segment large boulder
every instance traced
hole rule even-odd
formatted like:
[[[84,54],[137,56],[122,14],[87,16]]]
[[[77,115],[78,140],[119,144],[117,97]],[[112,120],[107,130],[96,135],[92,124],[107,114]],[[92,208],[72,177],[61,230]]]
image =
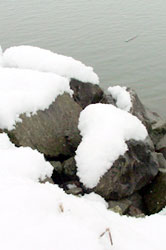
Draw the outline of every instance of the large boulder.
[[[100,102],[100,101],[103,97],[104,93],[102,89],[96,84],[89,83],[85,83],[75,79],[71,79],[70,82],[70,86],[71,88],[74,92],[73,97],[76,102],[83,108],[84,108],[90,104],[94,104]]]
[[[119,157],[114,163],[113,165],[101,179],[97,186],[94,189],[94,191],[108,200],[110,199],[117,200],[129,196],[151,182],[153,178],[157,175],[159,167],[156,154],[153,150],[152,146],[147,140],[146,142],[140,141],[131,140],[127,142],[128,147],[128,151],[124,155]]]
[[[49,108],[43,111],[39,111],[34,115],[28,117],[24,114],[21,115],[22,122],[18,122],[13,130],[7,132],[11,140],[15,145],[20,146],[28,146],[39,151],[49,157],[55,157],[58,161],[58,157],[63,159],[63,156],[73,156],[76,149],[81,140],[77,126],[78,126],[78,120],[81,108],[68,94],[64,94],[57,97],[55,101],[49,106]]]

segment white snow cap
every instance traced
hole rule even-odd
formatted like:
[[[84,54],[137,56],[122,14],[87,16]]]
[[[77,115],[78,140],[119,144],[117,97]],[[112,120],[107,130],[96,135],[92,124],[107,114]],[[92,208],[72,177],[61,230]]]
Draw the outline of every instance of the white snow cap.
[[[20,121],[19,115],[22,113],[26,113],[28,116],[31,112],[34,113],[38,110],[43,110],[49,107],[49,106],[55,99],[58,95],[62,95],[65,91],[71,95],[73,92],[70,88],[69,84],[69,80],[65,78],[52,73],[38,72],[38,71],[18,69],[12,68],[0,68],[0,128],[4,129],[5,128],[9,129],[13,129],[14,123]]]
[[[75,158],[78,169],[77,174],[86,187],[92,188],[96,186],[100,179],[113,164],[116,159],[127,151],[127,144],[124,142],[131,139],[140,140],[144,140],[147,135],[147,131],[145,127],[138,118],[134,116],[127,112],[117,108],[112,105],[108,104],[93,104],[88,106],[82,111],[80,115],[78,128],[81,132],[82,137],[83,137],[81,142],[77,149]]]
[[[112,96],[115,99],[117,107],[128,112],[129,112],[132,106],[132,104],[129,92],[126,89],[126,87],[114,86],[113,87],[109,87],[108,90],[108,91]]]
[[[31,69],[40,71],[49,72],[55,73],[61,76],[69,78],[74,78],[83,82],[89,82],[94,84],[98,84],[99,83],[99,79],[96,73],[94,73],[93,69],[94,68],[85,66],[84,64],[79,61],[76,60],[71,57],[69,57],[57,54],[45,49],[42,49],[38,47],[28,46],[14,46],[16,47],[7,48],[3,55],[4,65],[6,67],[16,67],[26,69]]]

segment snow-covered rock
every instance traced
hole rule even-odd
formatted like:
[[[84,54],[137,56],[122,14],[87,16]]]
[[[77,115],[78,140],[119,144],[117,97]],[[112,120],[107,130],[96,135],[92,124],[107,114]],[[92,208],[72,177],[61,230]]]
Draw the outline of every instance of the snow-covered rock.
[[[98,76],[94,72],[92,67],[85,66],[83,63],[70,57],[65,56],[54,53],[48,50],[39,48],[40,47],[26,46],[17,46],[6,49],[3,54],[3,63],[5,67],[13,67],[25,69],[29,69],[47,72],[51,72],[67,78],[73,78],[83,82],[89,82],[94,84],[98,84],[99,80]]]
[[[34,114],[39,110],[43,110],[48,109],[52,102],[56,99],[58,95],[62,95],[64,93],[69,93],[71,96],[73,92],[70,88],[69,83],[67,79],[52,73],[47,73],[30,70],[4,68],[0,68],[0,128],[10,130],[14,128],[15,123],[21,121],[19,115],[25,113],[28,115]]]
[[[145,186],[150,183],[151,183],[155,176],[157,175],[159,167],[156,155],[154,151],[150,147],[149,142],[131,140],[127,142],[128,149],[125,154],[120,156],[114,163],[110,169],[102,176],[97,186],[94,188],[95,192],[99,194],[107,199],[111,199],[115,200],[123,198],[129,196],[135,192],[141,190]]]
[[[116,102],[117,107],[128,112],[129,112],[132,106],[132,104],[129,92],[126,89],[126,87],[114,86],[113,87],[109,87],[108,90],[108,91],[112,96]]]
[[[156,175],[158,171],[158,164],[156,156],[154,153],[154,147],[152,147],[150,141],[145,139],[148,135],[145,127],[138,118],[125,111],[117,108],[109,104],[94,104],[87,107],[81,112],[79,122],[79,128],[82,136],[82,140],[76,151],[77,174],[86,188],[92,189],[106,199],[119,199],[130,195],[150,182]]]
[[[106,104],[92,104],[87,107],[81,112],[79,120],[79,126],[78,126],[82,136],[82,141],[79,146],[76,152],[76,157],[75,157],[78,169],[78,175],[80,179],[86,187],[91,188],[95,187],[98,183],[100,179],[111,167],[115,161],[119,156],[124,154],[128,149],[126,142],[131,139],[139,140],[143,140],[146,138],[147,134],[146,128],[143,125],[136,117],[125,111],[121,110],[117,108],[112,105]]]
[[[80,137],[78,129],[78,120],[81,109],[79,105],[71,98],[69,94],[64,94],[58,96],[54,102],[46,109],[37,111],[36,114],[32,114],[29,118],[27,115],[23,114],[19,117],[23,122],[17,122],[13,130],[8,130],[7,132],[13,143],[18,146],[28,146],[41,152],[47,156],[56,157],[60,155],[69,157],[73,155],[80,141]]]

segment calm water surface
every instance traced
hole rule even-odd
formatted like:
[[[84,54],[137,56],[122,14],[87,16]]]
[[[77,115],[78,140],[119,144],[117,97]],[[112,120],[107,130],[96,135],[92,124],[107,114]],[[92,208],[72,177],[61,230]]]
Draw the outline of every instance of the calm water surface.
[[[135,89],[145,104],[154,110],[166,117],[166,22],[166,4],[165,0],[93,0],[0,0],[0,43],[3,49],[15,45],[27,44],[41,47],[52,50],[58,53],[68,55],[80,60],[86,64],[94,66],[95,72],[100,76],[101,87],[106,88],[111,85],[117,84],[122,85],[129,86]],[[125,41],[136,36],[136,38],[128,42]]]

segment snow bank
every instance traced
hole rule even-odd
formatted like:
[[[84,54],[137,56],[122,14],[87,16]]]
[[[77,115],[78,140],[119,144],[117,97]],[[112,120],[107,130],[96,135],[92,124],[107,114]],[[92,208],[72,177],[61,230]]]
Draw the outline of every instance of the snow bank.
[[[31,149],[23,148],[15,148],[9,141],[5,134],[0,134],[0,192],[1,196],[0,201],[0,249],[7,250],[64,250],[68,249],[73,250],[108,250],[112,249],[117,250],[157,250],[155,249],[165,250],[165,246],[166,242],[165,233],[166,216],[158,215],[154,215],[149,217],[136,219],[118,215],[108,210],[106,202],[100,197],[95,194],[86,195],[80,198],[70,195],[65,194],[64,191],[57,186],[48,183],[44,184],[39,183],[37,179],[46,175],[50,176],[52,170],[48,163],[45,162],[41,154]],[[108,231],[109,229],[111,233],[113,242],[113,247],[111,244]]]
[[[50,177],[52,174],[53,168],[49,163],[44,160],[44,156],[37,151],[27,147],[27,148],[20,147],[20,148],[15,147],[9,140],[6,134],[0,134],[0,177],[4,180],[10,176],[19,177],[37,181],[39,179],[43,180],[46,176]]]
[[[9,67],[16,67],[26,69],[30,69],[47,72],[52,72],[64,77],[77,79],[83,82],[89,82],[94,84],[98,84],[99,82],[98,76],[93,72],[93,68],[85,66],[84,64],[70,57],[65,56],[54,53],[48,50],[42,49],[37,47],[27,46],[19,46],[15,47],[12,47],[7,49],[3,54],[4,66]]]
[[[109,86],[108,91],[112,96],[115,99],[117,107],[128,112],[129,112],[132,106],[132,104],[129,92],[126,91],[126,87],[114,86],[115,87],[110,87]]]
[[[100,179],[113,164],[116,159],[127,151],[127,144],[124,142],[131,139],[140,140],[144,140],[147,135],[146,129],[139,119],[127,112],[117,108],[112,105],[108,104],[93,104],[88,106],[82,111],[80,115],[78,128],[81,132],[82,137],[83,137],[81,142],[77,149],[75,158],[78,169],[77,174],[86,187],[92,188],[97,185]]]
[[[69,82],[67,79],[52,73],[47,73],[30,70],[16,69],[12,68],[0,68],[0,128],[5,129],[3,128],[12,129],[14,126],[15,122],[20,121],[19,115],[22,113],[30,114],[31,112],[34,113],[38,110],[43,110],[49,107],[49,106],[55,99],[58,95],[62,95],[65,91],[71,95],[72,95],[72,90],[70,89]]]
[[[91,204],[98,205],[98,209],[105,209],[105,205],[102,199],[99,199],[97,195],[93,194],[87,203],[88,198],[84,198],[80,199],[73,196],[65,194],[58,186],[47,183],[43,184],[39,183],[38,178],[42,179],[46,176],[50,176],[52,172],[52,168],[49,163],[45,162],[44,157],[39,153],[29,148],[17,148],[9,142],[7,135],[0,133],[0,191],[1,195],[0,204],[0,249],[7,250],[47,250],[64,250],[69,248],[71,250],[93,250],[91,249],[100,250],[104,249],[100,241],[100,235],[108,225],[94,208]]]

